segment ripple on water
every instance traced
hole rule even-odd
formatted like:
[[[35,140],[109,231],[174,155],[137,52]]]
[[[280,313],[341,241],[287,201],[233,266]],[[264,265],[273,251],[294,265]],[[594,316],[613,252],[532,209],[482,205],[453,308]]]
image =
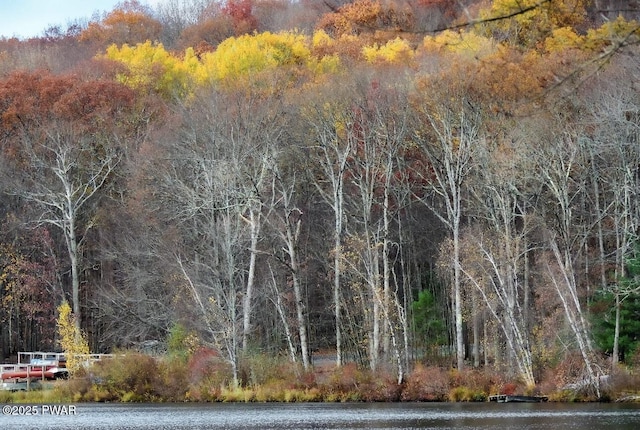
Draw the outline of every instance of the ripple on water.
[[[361,403],[339,404],[334,403],[287,404],[76,404],[76,414],[67,416],[3,416],[0,420],[0,429],[63,429],[67,430],[96,429],[118,430],[126,429],[180,430],[203,429],[384,429],[481,429],[554,430],[559,428],[587,430],[596,429],[636,430],[640,428],[640,405],[598,404],[501,404],[479,403],[454,404],[448,403],[383,403],[369,404]]]

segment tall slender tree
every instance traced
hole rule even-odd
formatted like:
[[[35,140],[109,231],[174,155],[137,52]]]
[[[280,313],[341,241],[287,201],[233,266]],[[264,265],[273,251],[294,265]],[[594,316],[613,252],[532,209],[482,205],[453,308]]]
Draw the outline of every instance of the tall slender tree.
[[[309,107],[305,118],[312,133],[312,140],[311,145],[317,154],[321,169],[321,175],[315,182],[316,188],[326,203],[331,207],[334,216],[333,241],[333,299],[335,326],[336,364],[339,368],[343,363],[342,306],[341,292],[342,288],[342,269],[345,209],[345,176],[350,156],[355,146],[354,138],[350,131],[349,119],[343,115],[344,104],[330,97],[326,100],[321,99]]]
[[[429,97],[430,101],[420,99],[420,104],[416,106],[417,118],[423,122],[415,125],[415,140],[424,155],[425,163],[417,173],[421,175],[425,188],[421,200],[440,220],[450,233],[453,251],[451,257],[452,280],[451,293],[454,312],[457,367],[463,370],[465,355],[463,319],[462,289],[461,285],[463,276],[460,263],[460,240],[464,211],[465,183],[468,179],[472,167],[473,155],[480,137],[480,111],[462,91],[436,90],[444,82],[433,82],[421,88],[421,93]],[[441,97],[433,97],[437,93]]]

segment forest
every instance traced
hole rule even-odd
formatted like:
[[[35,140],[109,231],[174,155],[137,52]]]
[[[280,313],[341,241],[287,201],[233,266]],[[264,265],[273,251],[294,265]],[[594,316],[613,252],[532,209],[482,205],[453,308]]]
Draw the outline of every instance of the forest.
[[[243,364],[251,356],[279,357],[309,371],[323,363],[387,372],[401,385],[416,368],[485,369],[506,375],[529,389],[553,381],[555,388],[576,383],[600,397],[607,374],[640,366],[640,144],[639,6],[633,1],[579,0],[166,0],[154,7],[130,0],[107,12],[45,29],[38,38],[0,38],[0,346],[5,361],[20,351],[60,350],[56,324],[60,305],[67,302],[91,352],[170,350],[177,337],[192,350],[208,348],[229,367],[230,383],[241,384],[246,377]]]

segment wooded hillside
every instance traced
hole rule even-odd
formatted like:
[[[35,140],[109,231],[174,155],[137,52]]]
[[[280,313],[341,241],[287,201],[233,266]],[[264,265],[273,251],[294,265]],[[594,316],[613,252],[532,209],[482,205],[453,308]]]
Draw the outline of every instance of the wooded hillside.
[[[634,2],[571,0],[506,0],[457,2],[448,0],[227,0],[167,0],[153,10],[132,0],[89,22],[44,29],[42,37],[26,40],[0,39],[0,308],[2,356],[7,357],[21,350],[55,350],[56,308],[68,300],[93,352],[142,347],[179,329],[189,331],[195,343],[216,349],[231,366],[237,379],[240,359],[257,352],[286,356],[309,369],[320,352],[336,357],[337,366],[351,361],[373,369],[392,369],[400,382],[417,362],[451,366],[496,368],[533,387],[546,371],[568,362],[565,381],[587,380],[598,391],[600,378],[612,364],[637,365],[640,310],[640,169],[639,11]]]

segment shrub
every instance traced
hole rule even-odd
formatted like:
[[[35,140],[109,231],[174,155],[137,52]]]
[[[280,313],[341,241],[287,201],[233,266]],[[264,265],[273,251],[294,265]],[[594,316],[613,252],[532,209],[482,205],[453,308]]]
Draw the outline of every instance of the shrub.
[[[505,383],[502,387],[499,394],[514,395],[516,392],[517,388],[517,384],[510,382],[509,383]]]
[[[313,387],[315,388],[310,388],[305,390],[302,398],[301,401],[310,402],[318,402],[323,400],[321,389]]]
[[[571,390],[559,390],[549,394],[548,399],[552,402],[574,402],[579,401],[578,397],[576,396],[576,392]]]
[[[129,391],[123,394],[122,395],[120,399],[121,402],[129,403],[130,402],[141,402],[145,401],[145,396],[134,392]]]
[[[255,400],[255,394],[252,390],[248,389],[244,389],[240,387],[235,388],[222,388],[220,395],[219,400],[223,402],[250,402]]]
[[[487,396],[492,393],[496,393],[505,388],[506,382],[504,378],[500,375],[483,370],[475,369],[469,369],[461,371],[454,369],[450,371],[450,387],[465,387],[478,394],[474,397],[479,397],[482,395]],[[516,387],[513,391],[517,391]]]
[[[285,382],[285,385],[292,387],[298,386],[301,380],[299,377],[301,374],[301,370],[298,365],[278,356],[272,356],[265,354],[257,354],[246,357],[241,364],[241,373],[244,373],[245,384],[254,387],[270,384],[276,382]]]
[[[358,385],[358,390],[361,396],[362,400],[366,401],[381,402],[396,401],[400,400],[401,392],[401,386],[397,384],[394,376],[388,372],[381,369],[375,372],[368,370],[359,372]]]
[[[80,400],[92,402],[108,402],[120,400],[117,394],[113,393],[104,387],[93,385],[84,395],[80,396],[76,395],[76,399],[73,401],[80,401]]]
[[[603,397],[613,400],[631,396],[633,397],[640,393],[640,376],[631,372],[626,368],[622,366],[618,366],[610,372],[610,374],[603,386]]]
[[[297,380],[296,386],[300,388],[311,389],[317,386],[316,374],[311,371],[303,372]]]
[[[577,351],[566,355],[554,370],[556,387],[561,391],[550,396],[555,400],[568,399],[564,401],[585,401],[606,400],[606,398],[597,398],[597,392],[591,384],[585,383],[587,376],[584,361]]]
[[[552,369],[546,369],[542,374],[538,383],[536,387],[536,393],[543,394],[547,395],[555,392],[558,388],[556,377]]]
[[[513,392],[517,391],[517,384],[511,382],[507,383],[500,375],[476,369],[471,369],[460,371],[454,369],[449,372],[450,384],[451,389],[448,394],[448,399],[452,401],[485,401],[490,394],[495,393],[500,393],[505,389]]]
[[[217,401],[220,395],[222,387],[229,386],[233,380],[231,366],[220,357],[218,353],[210,349],[200,348],[192,354],[187,364],[188,380],[188,391],[185,395],[185,399],[203,401]]]
[[[152,379],[152,385],[151,390],[164,401],[181,401],[185,400],[187,391],[189,390],[189,378],[187,366],[182,359],[166,359],[158,363],[158,372],[157,377]]]
[[[561,388],[577,381],[583,379],[584,369],[584,362],[581,356],[577,352],[567,354],[562,361],[558,364],[554,370],[556,385]]]
[[[400,399],[401,388],[396,382],[394,377],[383,369],[379,369],[374,373],[367,369],[361,369],[354,363],[348,363],[340,367],[333,369],[325,382],[319,386],[322,396],[326,401],[333,402],[358,401],[396,401]]]
[[[0,403],[4,404],[11,403],[13,399],[12,393],[9,391],[0,391]]]
[[[54,386],[53,390],[58,394],[58,397],[68,399],[74,401],[78,401],[82,400],[85,394],[91,390],[92,386],[91,380],[87,376],[79,378],[73,378],[63,381],[57,381]]]
[[[274,382],[254,387],[253,391],[254,393],[254,400],[260,402],[281,402],[285,401],[285,392],[286,390],[284,384],[280,383],[274,381]]]
[[[324,388],[328,393],[335,394],[341,394],[348,393],[357,389],[358,385],[359,371],[355,363],[347,363],[342,366],[333,369]]]
[[[158,364],[154,358],[144,354],[136,353],[128,353],[120,357],[106,360],[96,363],[93,369],[94,376],[98,385],[114,394],[124,395],[130,392],[147,400],[153,400],[156,396],[155,390],[158,386],[160,380]]]
[[[174,359],[183,360],[185,361],[189,358],[190,350],[195,342],[195,335],[189,332],[185,326],[179,323],[175,323],[170,327],[167,339],[168,356]]]
[[[412,372],[408,376],[403,390],[401,394],[401,400],[406,401],[443,401],[447,399],[449,387],[449,378],[445,370],[438,367],[428,367],[418,364]]]
[[[459,386],[452,389],[449,393],[449,400],[453,402],[479,402],[486,401],[487,397],[486,393],[472,389],[468,387],[463,386]]]

